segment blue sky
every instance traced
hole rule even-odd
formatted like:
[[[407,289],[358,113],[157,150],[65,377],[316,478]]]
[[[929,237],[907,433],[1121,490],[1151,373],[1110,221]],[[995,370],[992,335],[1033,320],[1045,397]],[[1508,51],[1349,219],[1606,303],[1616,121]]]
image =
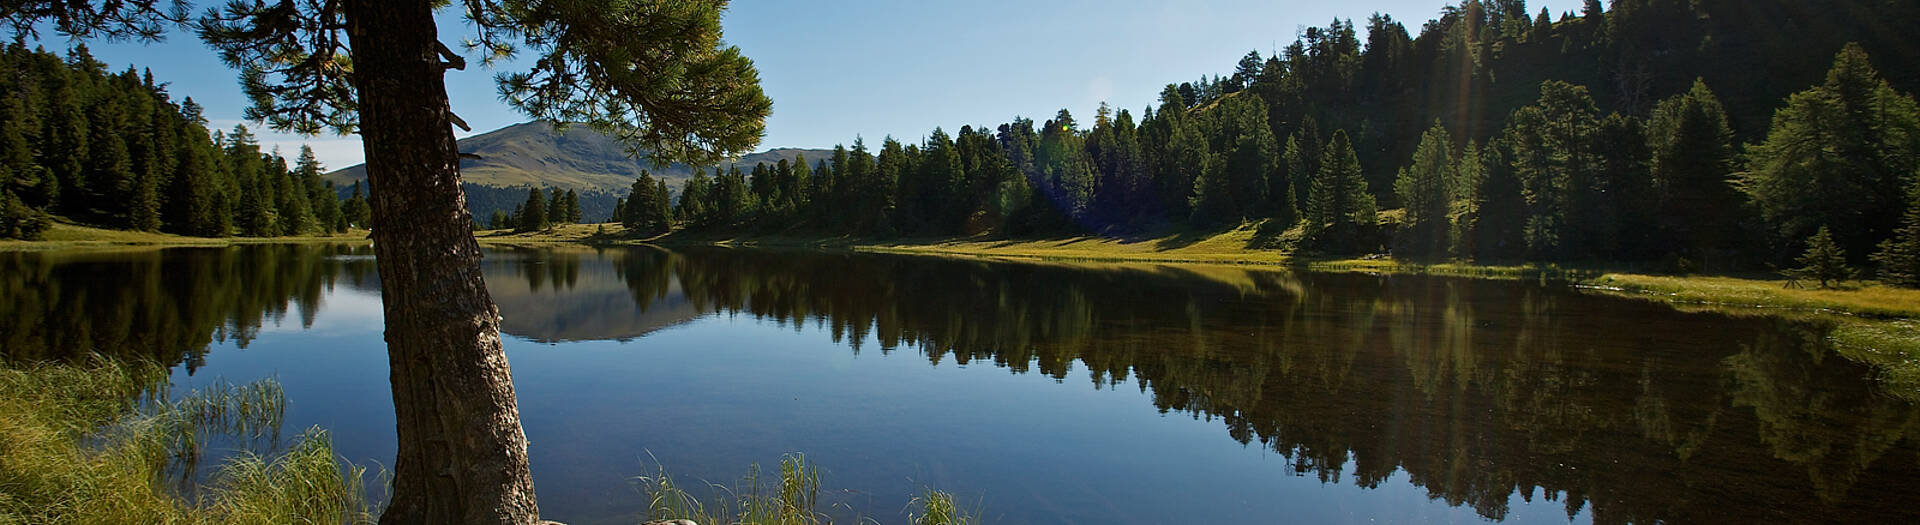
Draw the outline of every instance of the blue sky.
[[[774,106],[761,147],[831,147],[860,135],[875,141],[885,136],[917,141],[937,125],[952,131],[965,124],[996,125],[1019,115],[1044,120],[1062,107],[1086,116],[1102,101],[1136,111],[1153,102],[1163,85],[1228,72],[1245,52],[1286,46],[1305,25],[1324,25],[1335,17],[1354,19],[1364,33],[1364,18],[1375,11],[1392,15],[1416,34],[1449,0],[1283,1],[1019,1],[979,0],[964,2],[735,0],[724,20],[726,39],[754,59]],[[89,42],[93,54],[116,71],[134,63],[149,68],[178,97],[193,96],[216,127],[229,128],[240,121],[244,104],[233,73],[191,34],[177,34],[160,44]],[[450,71],[448,86],[454,110],[480,133],[528,120],[498,100],[489,70]],[[250,124],[268,147],[278,145],[291,157],[301,143],[310,143],[329,168],[345,167],[363,160],[357,137],[303,137],[273,133]],[[442,39],[457,43],[467,29],[450,10],[440,16]],[[40,43],[51,49],[68,47],[65,39],[51,38]],[[1576,5],[1570,1],[1544,4],[1558,12]]]

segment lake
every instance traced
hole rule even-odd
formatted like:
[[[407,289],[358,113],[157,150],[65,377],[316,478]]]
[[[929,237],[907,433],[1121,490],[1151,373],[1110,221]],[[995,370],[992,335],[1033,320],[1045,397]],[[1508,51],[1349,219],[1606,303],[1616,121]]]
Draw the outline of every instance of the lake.
[[[489,250],[483,265],[500,309],[543,515],[572,524],[631,523],[647,502],[629,480],[665,468],[679,479],[731,482],[754,463],[775,468],[783,454],[799,452],[824,469],[822,501],[837,520],[903,521],[909,501],[922,486],[948,490],[994,523],[1549,522],[1917,522],[1920,514],[1920,410],[1879,390],[1871,369],[1833,354],[1820,323],[1686,311],[1653,302],[1596,295],[1553,284],[1195,266],[1077,265],[807,251],[569,247]],[[286,435],[314,426],[328,429],[345,459],[368,465],[392,464],[394,430],[376,275],[369,247],[261,245],[115,252],[0,253],[0,354],[12,360],[68,359],[88,353],[151,357],[173,366],[176,389],[273,377],[286,388]]]

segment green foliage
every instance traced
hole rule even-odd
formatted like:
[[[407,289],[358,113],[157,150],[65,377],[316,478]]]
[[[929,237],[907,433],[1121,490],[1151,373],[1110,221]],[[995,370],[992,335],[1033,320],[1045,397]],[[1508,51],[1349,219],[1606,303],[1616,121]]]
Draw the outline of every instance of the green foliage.
[[[73,364],[49,364],[0,369],[0,458],[0,487],[7,487],[0,501],[0,523],[372,523],[372,515],[361,484],[365,469],[341,463],[324,431],[311,431],[299,436],[285,452],[271,458],[246,451],[212,473],[202,499],[185,501],[174,492],[178,476],[191,476],[210,434],[257,438],[277,434],[285,403],[278,384],[269,381],[238,386],[219,384],[168,401],[166,370],[154,364],[95,361]]]
[[[1807,249],[1797,260],[1801,266],[1790,271],[1796,276],[1818,281],[1820,288],[1829,288],[1831,283],[1848,279],[1854,275],[1854,271],[1848,264],[1844,249],[1838,245],[1826,227],[1822,226],[1810,237],[1806,240]]]
[[[782,458],[778,480],[770,484],[763,480],[759,464],[752,465],[742,479],[730,486],[709,483],[706,488],[714,494],[708,500],[691,493],[661,466],[654,475],[633,478],[633,483],[648,498],[647,519],[654,520],[686,519],[701,524],[742,525],[812,525],[830,521],[816,509],[820,487],[820,471],[800,454],[790,454]]]
[[[527,200],[522,205],[516,215],[516,232],[528,232],[539,231],[547,229],[551,223],[548,211],[549,203],[539,187],[529,189]]]
[[[1873,259],[1878,266],[1877,276],[1884,284],[1909,288],[1920,288],[1920,182],[1916,182],[1909,192],[1908,209],[1901,225],[1892,237],[1882,243]]]
[[[356,181],[351,188],[351,195],[342,205],[341,218],[342,222],[336,229],[343,231],[355,227],[371,229],[371,211],[365,197],[362,193],[360,184]]]
[[[626,229],[646,235],[655,235],[667,232],[672,225],[672,213],[670,200],[664,180],[656,180],[643,171],[641,176],[633,184],[619,220]]]
[[[1566,233],[1571,208],[1584,205],[1585,190],[1596,176],[1591,137],[1597,127],[1594,104],[1586,88],[1558,81],[1548,81],[1541,85],[1539,99],[1536,104],[1516,110],[1509,119],[1504,139],[1513,151],[1512,167],[1520,184],[1526,208],[1524,235],[1529,255],[1538,258],[1554,258],[1562,256]]]
[[[1363,234],[1368,233],[1378,222],[1377,206],[1361,173],[1359,162],[1346,134],[1344,130],[1336,132],[1323,150],[1321,168],[1311,183],[1307,223],[1307,235],[1319,249],[1334,253],[1343,253],[1371,249],[1364,243]]]
[[[952,494],[925,487],[911,502],[909,506],[917,504],[920,509],[909,513],[908,523],[915,525],[977,525],[980,521],[978,508],[971,512],[957,504]]]
[[[111,228],[205,236],[228,235],[228,225],[238,223],[248,235],[270,236],[318,231],[319,217],[336,197],[317,199],[306,173],[288,169],[280,157],[261,153],[245,128],[236,128],[216,141],[210,138],[198,106],[189,98],[175,103],[163,85],[131,68],[112,74],[81,45],[62,57],[15,43],[0,53],[0,144],[0,166],[7,170],[0,189],[11,192],[26,206],[88,224]]]
[[[817,510],[822,476],[819,467],[807,461],[804,455],[796,453],[782,456],[777,480],[767,480],[758,463],[750,466],[746,475],[730,485],[707,483],[705,487],[686,486],[659,465],[654,475],[632,478],[632,484],[648,499],[645,519],[658,521],[687,520],[702,524],[735,525],[812,525],[832,521]],[[975,514],[955,505],[953,495],[931,489],[924,489],[911,503],[920,508],[909,514],[909,523],[931,525],[968,525],[980,523]],[[711,492],[711,496],[703,497],[690,492],[703,489]]]
[[[1654,214],[1658,218],[1657,251],[1697,258],[1711,251],[1734,248],[1730,243],[1736,239],[1742,197],[1733,185],[1734,157],[1732,137],[1724,107],[1703,80],[1696,79],[1689,91],[1661,101],[1655,109],[1648,125],[1648,141],[1652,151],[1652,178],[1659,197]]]
[[[1413,255],[1436,255],[1447,253],[1449,227],[1455,201],[1449,189],[1460,185],[1456,172],[1457,162],[1452,152],[1452,140],[1442,125],[1437,122],[1423,137],[1410,166],[1401,170],[1393,188],[1405,211],[1405,218],[1401,233],[1404,240],[1402,244]]]
[[[1742,186],[1769,225],[1784,239],[1803,238],[1821,225],[1849,225],[1837,240],[1843,248],[1857,254],[1869,253],[1874,244],[1890,235],[1899,221],[1906,180],[1920,163],[1920,109],[1911,97],[1897,92],[1877,74],[1861,46],[1849,45],[1836,56],[1824,84],[1792,95],[1774,116],[1772,128],[1763,142],[1749,148]]]
[[[1449,231],[1447,236],[1450,240],[1449,252],[1455,259],[1471,259],[1477,252],[1478,227],[1485,200],[1484,194],[1486,181],[1485,159],[1477,143],[1470,140],[1451,170],[1453,178],[1446,182],[1450,198],[1448,212]]]
[[[37,240],[51,225],[51,221],[46,217],[45,213],[27,206],[16,195],[4,190],[0,190],[0,238],[7,238],[27,240]]]

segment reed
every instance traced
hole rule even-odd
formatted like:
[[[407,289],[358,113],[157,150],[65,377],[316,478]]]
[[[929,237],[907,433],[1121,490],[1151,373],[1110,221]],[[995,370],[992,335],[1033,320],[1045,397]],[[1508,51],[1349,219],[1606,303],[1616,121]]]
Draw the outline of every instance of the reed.
[[[191,497],[169,487],[172,479],[189,486],[204,443],[211,436],[263,437],[275,443],[286,404],[279,384],[269,381],[238,385],[219,383],[169,401],[166,369],[150,363],[117,363],[99,359],[73,364],[42,364],[0,367],[0,524],[237,523],[369,523],[373,514],[360,484],[364,470],[339,461],[325,432],[304,432],[285,453],[270,458],[244,452],[211,474],[204,496]]]
[[[817,510],[821,481],[821,471],[801,454],[790,454],[782,457],[777,480],[766,481],[758,463],[750,466],[746,475],[730,485],[703,483],[698,486],[688,486],[677,479],[655,460],[655,474],[632,479],[637,489],[649,499],[647,520],[685,519],[704,525],[816,525],[833,521]],[[910,503],[919,510],[909,512],[909,521],[915,524],[938,525],[973,525],[979,523],[974,514],[957,507],[951,494],[930,489],[926,489]],[[704,499],[694,494],[695,489],[711,492],[711,497]],[[853,521],[860,523],[877,523],[871,519],[861,518]]]

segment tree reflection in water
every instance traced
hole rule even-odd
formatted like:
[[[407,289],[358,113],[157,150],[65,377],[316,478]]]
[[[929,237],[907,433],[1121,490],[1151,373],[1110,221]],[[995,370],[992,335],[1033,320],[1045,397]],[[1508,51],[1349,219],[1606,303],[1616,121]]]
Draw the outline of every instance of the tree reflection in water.
[[[1282,453],[1295,473],[1332,483],[1379,487],[1397,473],[1435,498],[1497,520],[1507,515],[1512,497],[1559,502],[1571,516],[1585,508],[1597,522],[1910,522],[1920,497],[1919,414],[1911,404],[1880,393],[1869,368],[1837,356],[1828,346],[1829,325],[1769,318],[1682,312],[1654,303],[1580,294],[1560,286],[1420,277],[1315,274],[1234,267],[1155,267],[1017,263],[861,254],[728,249],[673,251],[640,247],[616,249],[495,250],[487,256],[487,277],[510,334],[538,341],[632,339],[706,315],[746,316],[793,328],[816,327],[856,351],[915,352],[931,362],[981,363],[1065,381],[1078,374],[1096,390],[1134,384],[1161,410],[1219,423],[1232,440]],[[10,360],[59,359],[95,352],[144,356],[194,369],[213,340],[246,344],[265,323],[280,323],[290,313],[309,324],[331,286],[379,289],[364,247],[289,245],[90,254],[0,253],[0,353]]]

